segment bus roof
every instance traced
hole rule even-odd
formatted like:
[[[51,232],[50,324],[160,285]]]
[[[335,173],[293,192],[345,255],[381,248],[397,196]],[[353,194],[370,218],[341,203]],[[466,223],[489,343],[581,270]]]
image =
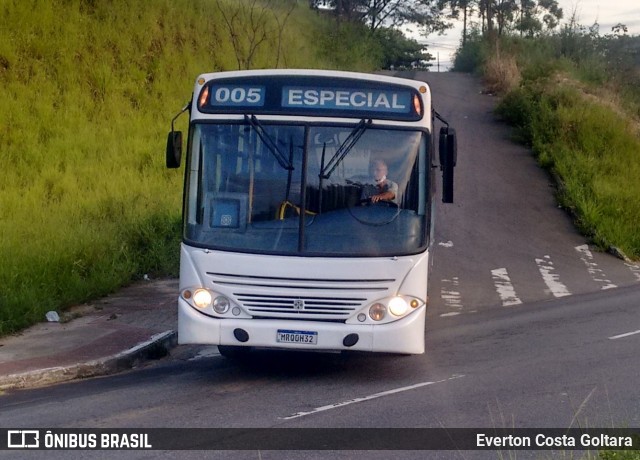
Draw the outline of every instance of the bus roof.
[[[200,75],[196,79],[196,84],[199,79],[203,78],[207,81],[220,78],[237,78],[257,76],[304,76],[326,78],[345,78],[367,80],[375,80],[395,84],[413,86],[417,88],[423,85],[428,87],[427,83],[422,81],[411,79],[374,73],[331,70],[311,69],[260,69],[258,70],[249,70],[227,71],[205,73]]]

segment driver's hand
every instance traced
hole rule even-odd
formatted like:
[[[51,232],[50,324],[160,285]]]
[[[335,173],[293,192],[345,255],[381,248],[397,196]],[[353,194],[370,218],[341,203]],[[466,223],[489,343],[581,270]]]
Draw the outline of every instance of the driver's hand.
[[[370,199],[372,203],[376,203],[380,201],[381,199],[380,195],[372,195]]]

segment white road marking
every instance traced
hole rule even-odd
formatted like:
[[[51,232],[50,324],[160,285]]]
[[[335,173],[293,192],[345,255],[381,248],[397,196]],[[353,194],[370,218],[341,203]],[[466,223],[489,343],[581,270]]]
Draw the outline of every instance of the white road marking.
[[[453,247],[453,243],[452,241],[449,241],[445,242],[440,242],[439,245],[440,246],[448,248]]]
[[[319,407],[306,412],[299,412],[286,417],[278,417],[282,420],[289,420],[306,416],[342,407],[349,405],[383,397],[411,390],[422,387],[450,381],[456,379],[464,377],[464,375],[454,375],[449,378],[437,381],[422,382],[417,384],[381,392],[367,396],[353,399]]]
[[[517,297],[514,286],[512,284],[506,268],[499,268],[491,271],[495,287],[503,306],[509,306],[522,304],[522,301]]]
[[[463,309],[462,300],[460,292],[458,291],[459,285],[459,277],[454,277],[451,279],[443,279],[441,289],[441,297],[444,301],[447,308],[453,309],[459,312]]]
[[[586,244],[575,247],[579,254],[581,259],[585,264],[592,279],[601,285],[601,290],[616,288],[617,286],[610,281],[602,270],[598,266],[588,245]]]
[[[640,334],[640,330],[636,330],[638,331],[635,331],[618,335],[610,337],[609,338],[610,340],[614,340],[630,336]]]
[[[448,312],[450,313],[446,313],[440,314],[440,317],[445,317],[456,316],[461,314],[461,312]]]
[[[633,273],[638,281],[640,282],[640,264],[626,263],[625,264]]]
[[[565,285],[559,280],[559,276],[555,273],[554,274],[555,268],[549,255],[546,255],[541,259],[536,258],[535,260],[542,277],[550,292],[556,297],[562,297],[571,295],[571,293]]]

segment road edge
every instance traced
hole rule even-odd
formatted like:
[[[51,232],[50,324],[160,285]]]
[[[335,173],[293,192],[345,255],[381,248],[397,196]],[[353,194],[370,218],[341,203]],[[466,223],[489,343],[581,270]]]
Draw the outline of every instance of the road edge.
[[[154,335],[148,340],[126,350],[113,355],[98,359],[69,365],[37,370],[4,376],[0,376],[0,391],[15,389],[24,389],[33,388],[80,379],[114,374],[134,367],[144,361],[158,359],[167,355],[171,349],[177,346],[177,331],[169,330]]]

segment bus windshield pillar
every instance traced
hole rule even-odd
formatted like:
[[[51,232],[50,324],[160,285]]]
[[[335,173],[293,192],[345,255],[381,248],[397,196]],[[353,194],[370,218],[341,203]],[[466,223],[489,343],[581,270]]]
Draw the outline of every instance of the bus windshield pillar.
[[[302,155],[302,170],[300,200],[301,200],[300,207],[298,249],[299,252],[304,252],[305,223],[306,205],[306,188],[307,166],[309,136],[309,127],[305,125],[304,139]]]

